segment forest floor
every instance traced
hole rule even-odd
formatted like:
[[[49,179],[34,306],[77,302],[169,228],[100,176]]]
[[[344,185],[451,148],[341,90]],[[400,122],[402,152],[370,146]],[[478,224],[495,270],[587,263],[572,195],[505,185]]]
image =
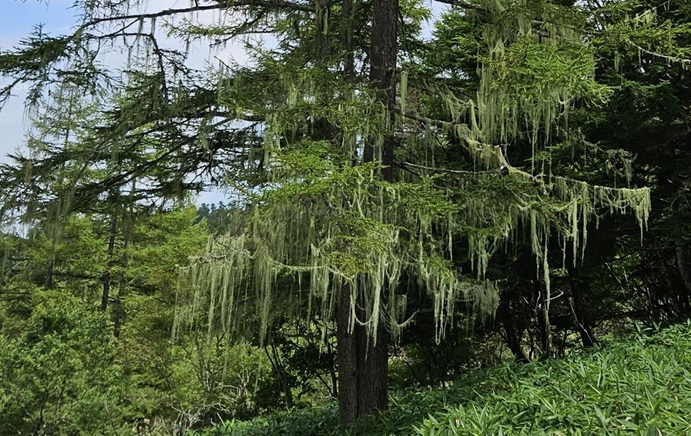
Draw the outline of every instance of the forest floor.
[[[478,370],[442,387],[428,387],[392,393],[390,410],[375,417],[360,422],[348,431],[337,427],[337,412],[334,406],[298,410],[270,415],[249,421],[232,421],[203,432],[204,436],[239,435],[474,435],[585,435],[604,434],[691,435],[691,322],[657,332],[643,331],[624,340],[605,340],[600,349],[567,358],[535,362],[522,365],[509,363],[485,370]]]

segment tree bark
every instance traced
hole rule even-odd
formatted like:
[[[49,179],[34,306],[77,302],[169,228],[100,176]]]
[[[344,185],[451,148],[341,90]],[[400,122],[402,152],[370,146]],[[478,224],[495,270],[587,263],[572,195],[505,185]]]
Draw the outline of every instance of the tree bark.
[[[546,293],[542,288],[542,282],[537,279],[534,283],[535,291],[538,296],[538,305],[536,314],[538,327],[540,334],[540,343],[542,351],[544,357],[548,358],[553,356],[553,338],[549,314],[549,302]]]
[[[587,285],[583,280],[577,267],[573,263],[573,254],[567,254],[566,264],[566,268],[569,276],[569,280],[572,297],[574,315],[576,319],[577,327],[582,343],[585,348],[592,348],[595,344],[595,340],[585,302],[585,295],[587,292]]]
[[[358,416],[366,416],[378,410],[386,410],[388,406],[388,350],[389,336],[383,321],[379,321],[376,344],[368,335],[364,327],[357,326],[356,330],[359,337],[357,343],[358,375]]]
[[[117,228],[117,218],[113,215],[110,222],[107,255],[107,266],[102,278],[103,284],[102,299],[100,309],[105,312],[107,310],[110,296],[111,280],[111,270],[113,266],[113,260],[114,250]]]
[[[689,269],[688,261],[686,255],[686,245],[681,237],[677,236],[675,240],[675,258],[678,271],[684,285],[684,290],[680,293],[682,296],[679,301],[680,307],[680,312],[686,316],[691,310],[691,272]]]
[[[526,363],[530,360],[527,354],[521,345],[520,340],[520,336],[517,332],[513,320],[510,305],[507,301],[502,301],[499,308],[499,312],[502,320],[502,324],[505,332],[507,345],[514,356],[515,360],[520,363]]]
[[[316,59],[323,62],[327,60],[329,53],[329,45],[327,29],[327,24],[329,17],[329,12],[330,4],[329,0],[315,0],[316,12],[315,22],[316,34],[315,41],[316,39],[315,55]]]
[[[292,388],[290,384],[288,374],[282,361],[276,345],[274,344],[273,337],[271,337],[269,343],[264,346],[264,350],[277,377],[281,388],[284,394],[284,398],[286,409],[291,409],[294,405],[294,401],[292,393]],[[271,351],[269,353],[269,346]]]
[[[46,270],[46,288],[51,289],[55,289],[54,273],[55,261],[54,256],[56,256],[52,252],[51,257]]]
[[[378,98],[388,112],[389,118],[389,126],[393,125],[396,100],[397,35],[399,12],[399,5],[398,0],[375,0],[373,6],[372,41],[370,76],[370,82],[378,91]],[[393,172],[395,139],[393,135],[393,131],[390,126],[384,134],[384,139],[381,150],[382,177],[389,181],[393,181]],[[365,162],[375,160],[374,144],[370,143],[366,146],[364,158]]]
[[[575,254],[572,248],[567,250],[566,255],[566,270],[569,275],[569,286],[571,289],[571,298],[573,302],[573,310],[576,321],[576,327],[581,337],[581,341],[584,347],[589,348],[594,346],[596,342],[585,301],[586,295],[589,294],[588,283],[584,281],[577,266],[575,264],[576,252]]]
[[[342,425],[347,426],[351,425],[359,416],[358,397],[358,363],[357,354],[358,330],[350,331],[349,327],[350,315],[350,295],[352,291],[350,285],[344,285],[341,290],[338,304],[336,309],[337,335],[339,411],[339,420]]]
[[[376,345],[368,335],[365,328],[356,324],[352,330],[349,328],[351,319],[350,300],[353,290],[351,286],[343,285],[336,314],[337,325],[339,375],[339,412],[341,425],[349,426],[359,417],[368,415],[388,407],[388,348],[389,336],[383,321],[378,326]],[[395,140],[392,129],[396,97],[397,32],[399,15],[399,0],[373,0],[372,44],[370,72],[369,78],[371,85],[378,90],[378,99],[388,112],[389,122],[385,128],[380,156],[382,167],[381,177],[388,181],[393,181],[393,171]],[[368,139],[364,153],[364,162],[370,162],[379,158],[375,153],[375,142]],[[344,30],[342,36],[347,45],[349,41],[349,33]],[[361,304],[356,304],[358,313],[363,310]],[[349,60],[349,56],[346,61],[346,74]],[[349,2],[347,13],[351,14]]]
[[[341,43],[345,52],[344,69],[344,77],[347,83],[351,83],[355,80],[355,70],[354,51],[352,39],[353,13],[353,0],[343,0],[342,4],[341,31]]]
[[[345,426],[350,426],[360,417],[370,415],[378,410],[385,410],[388,406],[388,333],[383,323],[379,324],[377,333],[378,337],[376,345],[368,335],[365,328],[356,324],[353,330],[349,329],[351,312],[350,307],[350,297],[353,289],[347,285],[342,288],[336,314],[337,326],[339,378],[338,382],[339,413],[340,423]]]

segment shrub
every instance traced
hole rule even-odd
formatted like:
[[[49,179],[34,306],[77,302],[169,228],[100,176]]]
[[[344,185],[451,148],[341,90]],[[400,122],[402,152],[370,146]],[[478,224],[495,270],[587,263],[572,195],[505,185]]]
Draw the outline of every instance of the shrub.
[[[11,336],[7,332],[0,335],[0,424],[7,434],[91,435],[96,434],[116,434],[127,420],[126,394],[121,368],[113,362],[116,350],[112,338],[112,331],[104,315],[85,306],[81,301],[63,292],[36,292],[33,297],[35,304],[20,333]]]

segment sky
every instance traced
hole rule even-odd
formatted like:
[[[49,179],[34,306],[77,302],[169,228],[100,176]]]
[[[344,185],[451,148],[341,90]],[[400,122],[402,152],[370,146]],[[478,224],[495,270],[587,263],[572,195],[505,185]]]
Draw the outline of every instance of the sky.
[[[70,29],[75,21],[75,11],[70,8],[70,2],[66,0],[52,0],[47,4],[38,0],[0,0],[0,50],[4,51],[12,48],[18,44],[21,39],[27,37],[37,25],[43,24],[45,33],[57,35]],[[9,103],[0,112],[0,162],[7,162],[6,155],[15,150],[23,143],[25,127],[24,107],[23,102],[26,94],[24,89],[17,89]],[[5,85],[7,82],[0,79],[0,84]]]

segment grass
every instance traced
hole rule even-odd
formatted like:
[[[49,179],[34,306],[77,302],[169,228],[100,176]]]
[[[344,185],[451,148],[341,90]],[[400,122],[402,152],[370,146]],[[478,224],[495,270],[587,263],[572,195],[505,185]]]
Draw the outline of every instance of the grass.
[[[205,432],[206,436],[305,435],[436,435],[691,435],[691,323],[668,328],[656,334],[648,335],[642,332],[624,341],[607,341],[601,350],[565,359],[536,362],[525,365],[509,364],[473,373],[458,379],[453,385],[393,394],[389,411],[361,422],[348,431],[338,428],[336,406],[331,407],[297,410],[268,416],[245,422],[233,421]]]

